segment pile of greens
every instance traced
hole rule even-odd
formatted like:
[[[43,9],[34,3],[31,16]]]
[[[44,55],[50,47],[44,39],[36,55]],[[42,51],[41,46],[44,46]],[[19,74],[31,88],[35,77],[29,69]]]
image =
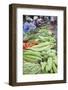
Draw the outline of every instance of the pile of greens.
[[[58,68],[57,63],[57,58],[56,43],[56,39],[54,35],[53,36],[52,32],[50,32],[47,28],[43,27],[44,28],[39,28],[37,31],[37,33],[33,33],[33,32],[26,34],[26,37],[29,41],[34,40],[38,42],[38,45],[35,45],[27,49],[25,49],[23,53],[24,66],[23,70],[24,68],[23,73],[26,74],[35,74],[50,73],[57,73],[57,66]]]

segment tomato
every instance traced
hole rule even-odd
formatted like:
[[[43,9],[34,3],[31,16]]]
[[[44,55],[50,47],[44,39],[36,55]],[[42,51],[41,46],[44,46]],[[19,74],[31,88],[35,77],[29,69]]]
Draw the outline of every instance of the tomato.
[[[32,42],[23,42],[23,49],[27,49],[33,46],[38,44],[38,42],[33,40]]]
[[[29,45],[31,44],[27,42],[28,43],[23,43],[23,48],[26,49],[32,46]]]

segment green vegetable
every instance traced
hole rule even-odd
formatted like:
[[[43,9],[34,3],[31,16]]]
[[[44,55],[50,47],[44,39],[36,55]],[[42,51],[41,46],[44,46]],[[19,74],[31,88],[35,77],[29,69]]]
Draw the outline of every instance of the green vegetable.
[[[32,47],[29,49],[36,51],[41,51],[45,50],[49,48],[53,48],[54,47],[53,43],[52,45],[48,45],[43,47],[37,47],[39,48]]]
[[[53,69],[54,73],[57,73],[57,68],[55,64],[53,62]]]
[[[53,62],[51,57],[49,57],[47,61],[47,64],[49,68],[47,69],[50,71],[52,67],[52,64]]]
[[[53,73],[53,69],[51,69],[50,72]]]
[[[25,61],[24,66],[23,70],[24,68],[23,73],[26,74],[39,74],[41,71],[40,65],[39,64],[29,63],[31,62],[26,62]]]
[[[42,71],[44,71],[46,64],[46,62],[41,62],[41,67]]]
[[[41,53],[36,51],[35,52],[31,50],[25,50],[24,53],[24,55],[29,55],[41,57]]]
[[[55,63],[56,67],[58,63],[57,60],[58,59],[52,61]]]
[[[40,48],[46,46],[50,44],[50,42],[44,42],[46,43],[41,43],[30,48]]]
[[[24,60],[28,62],[37,63],[41,61],[42,59],[40,57],[28,55],[24,55],[23,58]]]
[[[50,69],[48,65],[46,65],[45,70],[47,74],[49,70]]]
[[[30,43],[32,41],[30,40],[38,41],[38,45],[35,45],[31,47],[28,49],[24,50],[23,54],[24,64],[23,68],[24,66],[23,70],[24,68],[23,73],[26,74],[41,74],[46,73],[44,74],[49,73],[57,73],[58,68],[57,70],[58,65],[57,52],[56,47],[57,47],[55,35],[51,34],[53,33],[49,31],[51,30],[48,30],[48,26],[46,27],[47,26],[43,26],[39,28],[38,27],[35,31],[31,31],[27,33],[25,33],[24,38],[24,40],[29,40]]]

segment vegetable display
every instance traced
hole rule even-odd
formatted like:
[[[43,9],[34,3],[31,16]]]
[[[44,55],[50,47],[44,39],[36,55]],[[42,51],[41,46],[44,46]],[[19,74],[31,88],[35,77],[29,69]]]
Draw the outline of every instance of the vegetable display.
[[[24,51],[23,52],[23,58],[24,62],[23,66],[24,64],[23,68],[24,66],[23,70],[23,73],[26,74],[40,74],[53,73],[57,73],[58,64],[57,57],[57,51],[56,47],[57,47],[56,41],[57,43],[55,36],[56,35],[52,35],[54,34],[44,26],[44,27],[39,28],[36,33],[31,32],[30,34],[30,32],[25,34],[24,41],[25,41],[23,47]]]

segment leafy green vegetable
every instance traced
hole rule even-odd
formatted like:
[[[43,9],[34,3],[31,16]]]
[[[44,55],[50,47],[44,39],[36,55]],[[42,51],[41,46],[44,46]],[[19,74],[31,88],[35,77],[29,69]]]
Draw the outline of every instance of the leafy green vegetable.
[[[41,73],[41,69],[39,64],[36,64],[28,62],[24,62],[24,69],[23,67],[24,71],[23,73],[26,74],[37,74]]]

